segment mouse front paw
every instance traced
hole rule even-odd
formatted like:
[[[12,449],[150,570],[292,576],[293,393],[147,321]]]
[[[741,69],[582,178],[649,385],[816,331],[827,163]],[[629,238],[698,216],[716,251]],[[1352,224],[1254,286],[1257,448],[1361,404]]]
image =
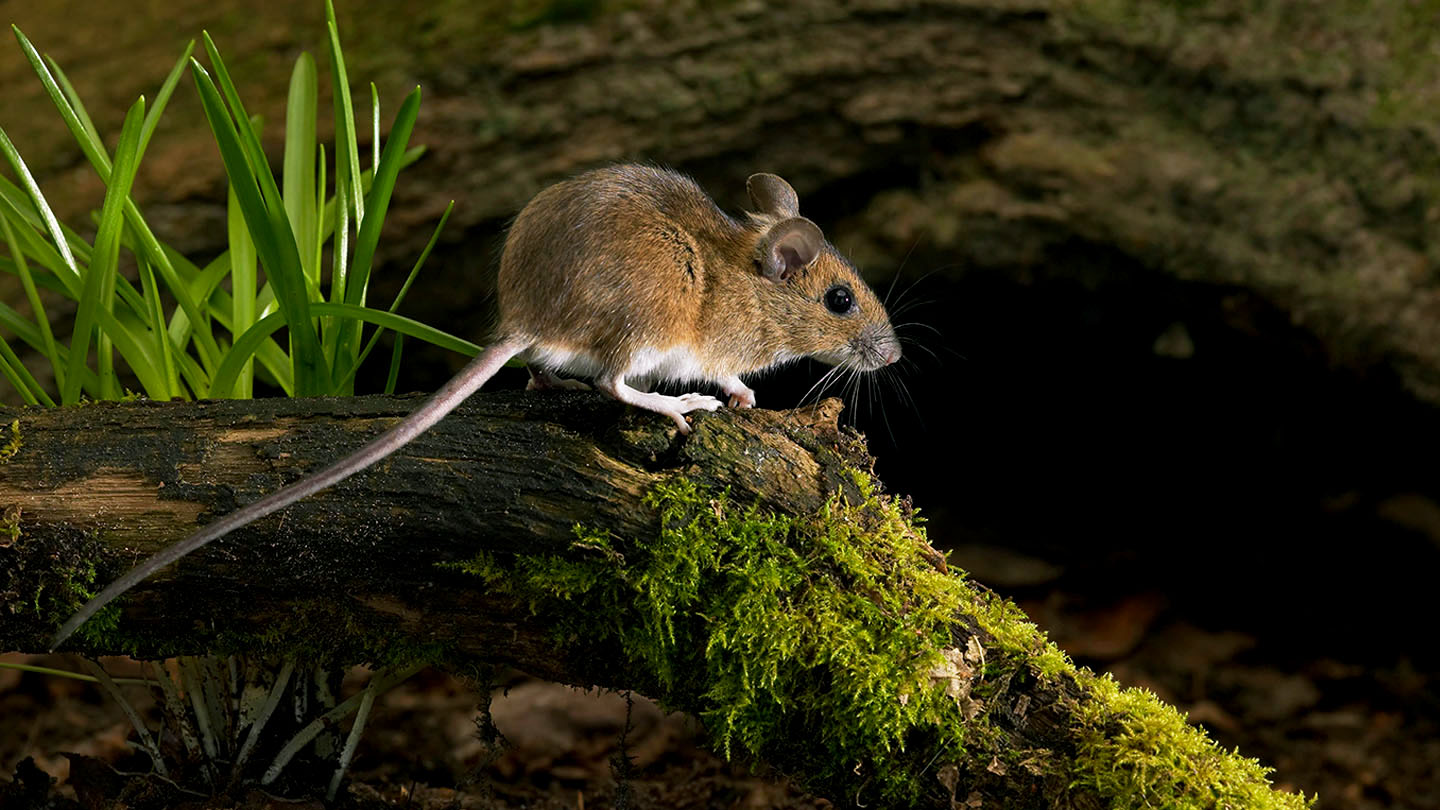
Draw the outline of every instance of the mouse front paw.
[[[753,408],[755,404],[755,392],[747,386],[736,375],[721,381],[722,390],[729,397],[728,406],[732,408]]]
[[[755,396],[753,390],[747,389],[737,392],[730,392],[728,406],[732,408],[753,408],[755,405]]]

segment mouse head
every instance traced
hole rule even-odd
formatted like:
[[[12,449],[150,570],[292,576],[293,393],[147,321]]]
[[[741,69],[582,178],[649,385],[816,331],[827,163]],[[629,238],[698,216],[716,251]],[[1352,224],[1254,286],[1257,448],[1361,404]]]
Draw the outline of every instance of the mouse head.
[[[815,223],[799,215],[797,194],[787,182],[773,174],[754,174],[747,180],[747,188],[758,213],[753,219],[764,227],[757,242],[755,262],[761,275],[772,287],[762,299],[770,317],[786,332],[788,350],[798,356],[810,356],[828,363],[870,372],[900,359],[900,346],[883,305],[846,258],[831,246]]]

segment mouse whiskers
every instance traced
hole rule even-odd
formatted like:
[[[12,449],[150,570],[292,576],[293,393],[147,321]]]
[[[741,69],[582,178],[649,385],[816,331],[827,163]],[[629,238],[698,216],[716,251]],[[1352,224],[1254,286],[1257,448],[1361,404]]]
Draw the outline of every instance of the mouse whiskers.
[[[840,378],[843,366],[831,366],[824,375],[811,386],[801,398],[798,407],[803,407],[814,402],[818,402],[824,395]]]

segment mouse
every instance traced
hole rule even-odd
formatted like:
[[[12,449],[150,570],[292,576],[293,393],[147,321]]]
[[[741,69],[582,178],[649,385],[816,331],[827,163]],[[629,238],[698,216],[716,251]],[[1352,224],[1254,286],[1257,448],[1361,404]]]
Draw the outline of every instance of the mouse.
[[[807,357],[859,372],[875,371],[900,360],[901,347],[884,306],[850,262],[829,243],[818,226],[800,214],[794,187],[775,174],[756,173],[745,184],[754,209],[736,217],[726,213],[686,174],[649,164],[621,164],[591,170],[542,189],[518,212],[505,238],[497,281],[498,325],[488,346],[404,420],[338,462],[220,518],[148,558],[110,584],[66,621],[51,642],[53,650],[106,604],[166,566],[230,532],[334,484],[382,460],[436,424],[516,356],[527,365],[530,389],[585,389],[581,376],[613,399],[668,417],[681,435],[690,433],[689,414],[721,408],[722,400],[708,393],[662,394],[652,390],[658,384],[705,384],[717,387],[730,407],[751,408],[757,400],[743,377]]]

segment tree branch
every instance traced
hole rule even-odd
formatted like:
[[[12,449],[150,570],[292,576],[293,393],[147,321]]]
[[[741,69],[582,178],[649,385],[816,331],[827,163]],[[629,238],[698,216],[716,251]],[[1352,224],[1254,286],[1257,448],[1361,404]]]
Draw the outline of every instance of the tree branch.
[[[86,652],[155,656],[223,649],[389,662],[504,663],[562,682],[636,689],[701,716],[720,748],[763,758],[836,801],[902,806],[1103,807],[1133,797],[1221,796],[1245,806],[1303,806],[1298,797],[1271,792],[1259,766],[1224,752],[1147,693],[1126,692],[1070,664],[1014,607],[950,571],[916,528],[907,504],[874,493],[862,439],[836,424],[837,401],[794,412],[726,410],[699,418],[693,435],[681,438],[661,419],[593,394],[490,393],[473,399],[435,429],[377,467],[204,549],[138,588],[81,634]],[[362,397],[342,399],[103,404],[0,412],[0,425],[14,424],[0,489],[10,531],[0,552],[0,649],[36,650],[86,592],[197,525],[330,462],[408,413],[414,398]]]

